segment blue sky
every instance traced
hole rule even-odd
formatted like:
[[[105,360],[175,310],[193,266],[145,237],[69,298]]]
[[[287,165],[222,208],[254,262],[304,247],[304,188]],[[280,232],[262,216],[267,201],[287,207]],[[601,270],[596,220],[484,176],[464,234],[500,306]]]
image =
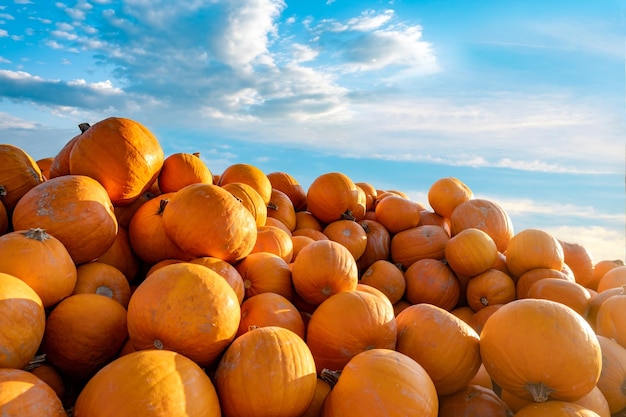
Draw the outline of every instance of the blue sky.
[[[266,172],[288,171],[305,187],[323,172],[340,171],[382,189],[400,189],[425,205],[428,188],[438,177],[455,176],[469,185],[477,198],[489,198],[502,205],[512,218],[516,232],[528,228],[546,229],[558,238],[587,246],[595,260],[625,258],[625,20],[626,0],[479,1],[363,1],[191,0],[184,2],[130,0],[50,1],[9,0],[0,5],[0,142],[19,145],[36,159],[54,155],[78,130],[77,124],[119,115],[140,121],[157,135],[166,153],[198,152],[215,174],[234,162],[252,163]]]

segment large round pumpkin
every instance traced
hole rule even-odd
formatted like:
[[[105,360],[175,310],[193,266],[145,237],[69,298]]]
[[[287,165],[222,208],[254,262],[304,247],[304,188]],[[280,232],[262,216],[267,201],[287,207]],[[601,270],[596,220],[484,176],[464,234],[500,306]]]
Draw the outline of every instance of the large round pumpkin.
[[[133,417],[137,416],[148,417],[221,417],[220,407],[214,386],[205,372],[194,362],[182,355],[171,351],[154,349],[133,352],[112,361],[89,380],[78,396],[73,411],[73,417]]]
[[[443,217],[450,218],[455,208],[459,205],[473,198],[473,192],[466,184],[457,178],[453,177],[445,177],[437,180],[431,184],[427,194],[428,201],[434,212]]]
[[[429,376],[421,365],[409,357],[395,350],[383,349],[371,349],[358,354],[349,361],[337,379],[336,383],[326,398],[322,416],[327,417],[351,417],[374,416],[401,417],[411,416],[434,417],[438,416],[438,399],[434,384]]]
[[[467,228],[477,228],[487,233],[493,239],[499,252],[505,252],[508,246],[510,240],[514,234],[514,230],[512,222],[508,214],[500,205],[493,201],[485,199],[479,199],[473,198],[456,206],[450,217],[450,229],[453,236]]]
[[[76,268],[77,276],[76,284],[73,290],[72,294],[79,294],[86,293],[102,295],[118,302],[125,308],[127,308],[131,293],[130,285],[127,279],[121,271],[114,266],[98,261],[87,263],[81,265]]]
[[[20,369],[0,368],[0,415],[10,417],[26,416],[49,417],[67,417],[61,401],[52,388],[41,379],[30,372]]]
[[[43,337],[46,317],[41,299],[34,290],[23,281],[18,278],[8,274],[0,273],[0,315],[3,324],[0,328],[0,368],[24,368],[33,358],[38,349]]]
[[[309,349],[301,337],[289,330],[281,327],[269,326],[251,330],[235,339],[222,356],[215,372],[215,383],[224,417],[298,417],[305,411],[313,399],[317,382],[314,360]]]
[[[514,235],[511,239],[507,248],[506,255],[506,261],[508,269],[514,277],[519,277],[524,273],[533,269],[540,268],[546,268],[558,270],[562,270],[564,263],[564,255],[562,247],[556,238],[547,232],[540,229],[525,229]]]
[[[12,145],[6,144],[0,144],[0,199],[9,213],[11,212],[17,203],[26,192],[37,185],[45,181],[40,169],[35,160],[22,149]]]
[[[186,253],[194,257],[211,256],[230,262],[235,262],[247,256],[252,250],[256,241],[257,229],[255,218],[231,193],[216,185],[199,183],[189,185],[178,191],[171,197],[167,207],[163,214],[163,226],[168,237]]]
[[[13,214],[13,225],[15,230],[26,230],[39,227],[62,242],[76,265],[94,260],[104,253],[114,243],[118,229],[118,225],[110,198],[106,191],[101,184],[92,178],[81,175],[65,175],[48,180],[32,188],[23,196],[15,207]]]
[[[213,363],[235,337],[239,324],[241,312],[238,297],[230,285],[216,272],[204,266],[185,262],[165,266],[151,273],[136,289],[131,297],[128,307],[128,329],[129,337],[135,349],[163,349],[179,352],[203,366],[207,366]]]
[[[166,157],[164,161],[158,177],[158,185],[161,192],[166,193],[177,191],[185,186],[196,183],[213,183],[213,177],[212,173],[200,157],[199,154],[181,153],[174,153]]]
[[[156,179],[163,165],[164,154],[160,144],[157,139],[145,126],[138,122],[130,119],[118,117],[109,117],[94,124],[78,137],[71,150],[69,158],[70,174],[89,176],[101,183],[106,190],[113,204],[118,205],[128,204],[136,199],[148,189]]]
[[[491,315],[484,325],[480,338],[480,351],[482,359],[489,374],[500,387],[518,397],[537,402],[552,400],[574,401],[589,393],[597,383],[601,370],[601,349],[596,336],[589,324],[574,310],[557,302],[540,299],[520,299],[503,305]]]
[[[272,185],[269,179],[261,169],[253,165],[242,163],[237,163],[226,167],[219,177],[218,185],[223,186],[230,183],[244,183],[249,185],[257,191],[266,205],[270,202],[272,190]]]
[[[491,237],[485,232],[477,228],[467,228],[454,235],[447,243],[445,247],[445,258],[448,264],[457,275],[472,277],[488,270],[495,262],[498,256],[498,251],[495,243]]]
[[[597,334],[612,338],[626,349],[626,294],[615,294],[604,301],[600,306],[597,312],[595,326]]]
[[[326,224],[341,219],[355,219],[355,213],[359,211],[359,192],[357,187],[349,176],[339,172],[330,172],[319,175],[310,185],[307,191],[307,209],[321,222]]]

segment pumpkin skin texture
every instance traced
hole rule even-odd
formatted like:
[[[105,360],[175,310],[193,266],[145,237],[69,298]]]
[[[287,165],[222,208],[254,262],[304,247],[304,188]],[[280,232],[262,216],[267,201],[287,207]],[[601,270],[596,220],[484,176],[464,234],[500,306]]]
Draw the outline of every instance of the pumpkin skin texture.
[[[395,195],[390,195],[381,200],[376,206],[374,211],[376,220],[384,226],[392,234],[418,226],[420,218],[422,207],[417,203],[408,199]]]
[[[484,272],[490,268],[496,261],[498,253],[495,243],[489,235],[480,229],[474,228],[468,228],[463,230],[451,238],[447,243],[445,249],[445,258],[452,270],[458,275],[472,277]]]
[[[505,390],[516,396],[530,401],[541,402],[549,400],[575,401],[588,394],[597,383],[601,370],[601,348],[596,336],[589,324],[572,309],[554,301],[539,299],[520,299],[503,305],[493,313],[485,323],[480,336],[480,351],[483,362],[488,372],[496,383]]]
[[[512,279],[506,274],[499,270],[493,269],[488,270],[471,278],[467,284],[466,293],[467,304],[476,312],[489,305],[500,304],[505,304],[516,299],[516,286]]]
[[[469,385],[454,393],[439,398],[439,412],[438,417],[456,417],[460,416],[467,417],[508,417],[512,415],[512,412],[504,401],[498,397],[493,390],[479,385]]]
[[[76,380],[85,380],[115,357],[127,338],[127,329],[126,310],[120,303],[109,298],[96,294],[77,294],[69,297],[60,302],[50,313],[46,322],[46,327],[41,347],[41,351],[46,354],[46,359],[64,375]]]
[[[263,226],[266,224],[267,216],[267,206],[260,194],[251,185],[239,182],[234,182],[222,185],[222,188],[228,191],[239,200],[242,202],[240,203],[249,210],[255,219],[257,226]]]
[[[18,278],[8,274],[0,273],[0,314],[3,324],[0,328],[0,368],[24,368],[36,353],[43,337],[46,318],[43,305],[41,299],[34,290],[23,281]]]
[[[579,283],[572,281],[555,278],[546,278],[536,282],[528,289],[527,298],[541,298],[559,302],[571,308],[577,312],[583,317],[587,316],[591,295],[589,291]]]
[[[185,186],[196,183],[204,183],[213,184],[213,176],[211,172],[204,162],[200,159],[199,154],[181,153],[174,153],[166,157],[158,176],[158,185],[161,192],[166,193],[177,191]]]
[[[303,300],[310,304],[318,305],[331,296],[342,291],[354,290],[358,282],[358,271],[355,260],[347,248],[337,242],[329,240],[320,240],[309,244],[302,249],[293,263],[292,268],[292,279],[295,290]]]
[[[201,265],[184,262],[165,266],[151,273],[136,289],[131,297],[128,308],[128,334],[136,350],[161,349],[179,352],[204,367],[214,363],[218,357],[235,337],[239,324],[241,313],[239,301],[235,292],[225,280],[216,272]]]
[[[601,304],[596,315],[596,334],[612,338],[623,347],[626,348],[626,294],[617,294],[610,297]]]
[[[462,203],[473,198],[473,192],[466,184],[457,178],[453,177],[445,177],[437,180],[431,184],[427,196],[428,201],[434,212],[443,217],[450,218],[455,208]]]
[[[393,262],[401,264],[405,269],[418,260],[427,258],[439,260],[443,259],[445,255],[445,247],[450,238],[443,227],[434,225],[425,225],[405,230],[396,234],[391,238],[390,249],[391,258]]]
[[[229,166],[224,170],[220,176],[218,184],[220,187],[230,183],[237,182],[248,184],[256,190],[262,198],[266,206],[270,202],[272,190],[272,185],[270,181],[263,171],[257,167],[253,165],[242,163],[238,163]]]
[[[24,281],[37,292],[41,299],[45,308],[50,307],[71,294],[76,283],[77,273],[73,260],[64,245],[57,239],[42,229],[30,229],[11,232],[0,236],[0,271],[18,277]]]
[[[293,243],[291,239],[291,234],[281,228],[274,226],[258,226],[255,244],[250,254],[263,252],[275,254],[283,259],[287,263],[291,262],[293,258]]]
[[[37,185],[45,181],[40,169],[35,160],[28,154],[20,148],[7,144],[0,144],[0,188],[0,198],[7,211],[11,213],[18,202],[24,194]]]
[[[439,260],[424,258],[413,263],[405,270],[404,275],[406,283],[405,299],[412,304],[427,303],[437,306],[449,311],[453,309],[459,302],[461,295],[461,287],[458,279],[450,267],[445,263]]]
[[[366,233],[366,246],[364,252],[357,260],[357,266],[361,274],[377,260],[390,260],[390,248],[391,236],[383,225],[373,220],[364,219],[358,223],[362,226]]]
[[[411,416],[434,417],[438,415],[438,399],[434,384],[422,366],[409,357],[397,351],[385,349],[371,349],[358,354],[345,366],[332,390],[327,394],[322,417],[347,417],[376,416],[399,417]]]
[[[312,401],[315,393],[317,377],[313,358],[309,349],[302,339],[290,330],[274,326],[253,329],[235,339],[222,356],[215,372],[215,384],[224,417],[298,417],[305,411]]]
[[[467,228],[477,228],[487,233],[494,241],[499,252],[506,252],[509,242],[514,234],[514,228],[511,220],[507,213],[501,206],[494,202],[486,199],[477,199],[473,198],[460,204],[455,208],[450,217],[450,230],[452,237]]]
[[[282,222],[291,233],[296,227],[295,209],[291,200],[284,192],[273,188],[272,191],[270,201],[267,207],[267,216],[273,218]]]
[[[609,289],[617,287],[623,287],[626,283],[626,266],[619,266],[606,272],[599,281],[596,291],[600,293]]]
[[[319,305],[310,318],[307,328],[306,341],[313,355],[318,373],[327,368],[333,371],[341,370],[354,355],[366,350],[375,348],[396,349],[397,329],[393,307],[384,296],[357,290],[340,292],[332,296]]]
[[[243,279],[237,269],[229,263],[220,259],[212,257],[202,257],[188,261],[191,263],[199,264],[209,268],[216,272],[224,278],[235,292],[238,298],[240,304],[242,303],[245,295],[245,288]]]
[[[270,181],[272,188],[279,190],[286,194],[289,197],[296,212],[306,210],[307,205],[306,192],[304,189],[296,179],[288,173],[279,171],[275,172],[267,173],[267,177]]]
[[[563,249],[564,255],[564,261],[572,270],[574,274],[576,282],[586,287],[591,288],[593,281],[594,264],[592,254],[582,245],[577,243],[558,240]]]
[[[90,177],[79,175],[66,175],[45,181],[27,192],[20,200],[14,210],[12,219],[15,230],[27,230],[31,228],[41,228],[62,242],[76,265],[93,260],[105,253],[114,242],[118,229],[118,225],[110,198],[100,183]]]
[[[293,299],[293,287],[291,278],[292,274],[288,263],[277,255],[265,252],[259,252],[250,254],[235,266],[243,280],[245,292],[245,299],[262,293],[271,292],[281,295],[289,300]]]
[[[327,224],[340,219],[355,219],[355,213],[359,211],[359,192],[356,186],[350,177],[340,172],[331,172],[319,175],[310,185],[307,191],[307,209],[321,222]]]
[[[241,319],[236,337],[240,336],[253,328],[259,327],[276,326],[285,328],[291,330],[304,340],[305,334],[305,325],[302,316],[296,307],[286,298],[279,294],[270,292],[258,294],[245,300],[241,306]]]
[[[360,282],[364,284],[369,285],[381,291],[389,300],[393,304],[401,300],[405,293],[406,289],[406,280],[403,271],[396,265],[386,260],[377,260],[362,274]]]
[[[439,395],[449,395],[465,387],[476,374],[481,365],[479,341],[479,335],[466,323],[451,313],[445,310],[430,304],[423,303],[413,305],[403,310],[396,318],[398,335],[396,350],[410,357],[419,363],[427,371],[433,382]]]
[[[163,214],[163,226],[168,237],[186,253],[193,257],[211,256],[230,262],[235,262],[247,256],[253,249],[257,235],[256,221],[250,212],[230,193],[217,185],[207,184],[192,184],[181,189],[172,196],[168,205]]]
[[[48,179],[70,174],[70,159],[71,150],[82,134],[90,127],[90,123],[80,123],[78,127],[81,133],[71,138],[61,149],[54,158],[50,167]]]
[[[125,355],[112,361],[90,379],[80,393],[76,401],[73,414],[76,417],[106,417],[110,416],[125,417],[141,416],[150,417],[221,417],[220,407],[215,388],[208,376],[197,364],[180,354],[165,350],[142,350]]]
[[[626,348],[620,345],[614,340],[604,336],[598,335],[598,339],[602,350],[602,372],[597,385],[600,390],[606,399],[611,413],[615,414],[626,408]]]
[[[324,228],[323,233],[328,236],[329,239],[342,244],[351,252],[355,260],[359,259],[365,251],[367,243],[367,233],[359,223],[351,220],[338,220],[329,224]]]
[[[127,279],[120,270],[110,265],[96,261],[90,263],[82,264],[76,268],[77,276],[76,284],[73,290],[72,294],[90,293],[97,294],[110,298],[118,302],[125,308],[127,308],[131,293],[130,285]]]
[[[131,246],[128,232],[126,228],[120,226],[114,242],[105,253],[97,258],[96,261],[110,265],[122,272],[125,277],[129,282],[133,282],[137,276],[140,268],[140,259],[134,252]]]
[[[506,260],[508,269],[513,276],[519,277],[524,273],[533,269],[542,268],[561,270],[564,265],[564,255],[563,250],[557,239],[545,231],[538,229],[525,229],[513,236],[510,241],[506,253]]]
[[[578,404],[564,401],[547,401],[547,402],[536,404],[535,403],[529,404],[521,408],[515,415],[515,417],[544,417],[548,416],[553,417],[599,417],[597,413]]]
[[[66,417],[67,415],[59,398],[51,387],[35,375],[25,370],[17,369],[4,368],[0,370],[0,411],[3,416],[12,417],[26,416],[49,417]]]
[[[164,159],[164,154],[160,144],[155,136],[143,125],[136,121],[125,118],[115,117],[110,117],[94,124],[81,134],[71,149],[69,160],[70,173],[74,175],[86,175],[100,182],[106,190],[113,204],[118,205],[128,204],[135,200],[149,188],[157,177],[163,165]]]

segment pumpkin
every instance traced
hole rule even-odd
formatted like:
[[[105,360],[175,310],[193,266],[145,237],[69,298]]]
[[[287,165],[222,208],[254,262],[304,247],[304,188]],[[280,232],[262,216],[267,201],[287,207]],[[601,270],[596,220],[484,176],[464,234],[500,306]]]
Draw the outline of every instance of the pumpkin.
[[[611,417],[609,405],[601,390],[600,390],[597,385],[587,395],[576,401],[574,403],[582,406],[587,409],[595,412],[601,417]]]
[[[606,272],[598,282],[598,285],[596,290],[600,293],[606,290],[611,288],[620,287],[626,285],[626,266],[618,266]]]
[[[530,287],[537,281],[547,278],[556,278],[568,281],[572,280],[565,274],[559,270],[548,268],[534,268],[524,273],[520,276],[516,278],[512,277],[516,283],[516,288],[517,298],[527,298]]]
[[[418,226],[425,225],[434,225],[438,226],[443,227],[446,232],[451,236],[450,226],[450,222],[449,218],[443,217],[433,211],[427,209],[423,209],[420,213],[420,221]]]
[[[262,198],[266,206],[271,201],[272,185],[269,179],[261,169],[253,165],[242,163],[237,163],[229,166],[221,173],[219,180],[218,185],[223,186],[230,183],[237,182],[248,184],[256,190]]]
[[[48,180],[57,177],[70,174],[70,154],[75,144],[84,132],[92,126],[88,123],[82,123],[78,125],[80,133],[70,139],[61,149],[54,158],[50,167]]]
[[[221,417],[219,401],[213,384],[207,374],[195,363],[187,357],[172,351],[151,349],[133,352],[113,360],[89,380],[79,394],[73,410],[73,417],[103,417],[107,416],[126,417],[138,416],[151,417]]]
[[[472,385],[470,384],[456,392],[439,398],[439,412],[438,417],[456,417],[460,416],[469,417],[510,417],[512,413],[507,404],[491,389],[478,385]]]
[[[241,306],[241,319],[236,337],[238,337],[252,329],[259,327],[276,326],[285,328],[292,331],[303,339],[305,336],[305,325],[302,316],[296,307],[286,298],[279,294],[271,292],[266,292],[258,294],[246,299]]]
[[[315,241],[314,239],[308,236],[295,236],[291,236],[293,251],[292,258],[292,262],[296,257],[301,250],[307,245]]]
[[[204,183],[213,184],[213,176],[210,170],[200,157],[198,153],[172,153],[164,159],[162,167],[158,175],[158,185],[161,192],[166,193],[177,191],[185,186],[196,183]]]
[[[346,247],[351,253],[355,260],[358,260],[365,251],[367,244],[367,234],[363,227],[357,222],[350,220],[337,220],[325,226],[323,233],[331,240],[339,243]]]
[[[4,234],[8,231],[9,227],[9,216],[5,207],[0,197],[0,235]]]
[[[512,279],[507,274],[495,269],[488,269],[488,270],[470,279],[467,284],[466,295],[467,302],[474,311],[478,311],[489,305],[498,304],[505,304],[516,299],[516,286]]]
[[[476,228],[467,228],[452,237],[447,243],[445,247],[445,258],[447,263],[456,274],[471,277],[482,273],[488,270],[495,262],[498,255],[498,251],[494,241],[488,234],[481,230]]]
[[[0,371],[0,409],[3,416],[23,416],[56,417],[67,416],[61,401],[52,388],[38,377],[27,371],[19,369],[2,368]]]
[[[396,349],[397,329],[392,305],[385,298],[368,292],[354,290],[336,293],[321,303],[313,313],[307,327],[306,341],[315,359],[316,368],[318,373],[325,368],[333,370],[341,370],[353,356],[363,351],[375,348]]]
[[[473,198],[456,206],[450,217],[450,229],[452,236],[456,235],[462,230],[469,228],[477,228],[484,231],[492,238],[499,252],[506,252],[509,242],[514,234],[514,230],[512,222],[507,212],[498,204],[490,200]]]
[[[96,260],[99,262],[110,265],[120,270],[129,282],[133,282],[139,273],[140,265],[140,259],[133,250],[130,241],[129,233],[126,228],[119,226],[117,235],[112,245],[100,256]]]
[[[481,365],[475,376],[471,379],[468,385],[476,385],[487,388],[493,391],[494,387],[493,382],[491,378],[486,370],[485,366],[481,362]]]
[[[626,349],[626,294],[617,294],[605,300],[599,307],[596,317],[596,333],[613,339]]]
[[[497,310],[501,308],[505,304],[491,304],[484,307],[473,314],[470,318],[468,324],[480,335],[484,326],[487,321]]]
[[[108,297],[91,293],[72,295],[61,301],[50,313],[47,319],[41,350],[46,356],[46,360],[54,366],[64,375],[76,380],[85,380],[110,361],[115,358],[127,337],[126,309],[118,302]]]
[[[164,154],[160,144],[157,139],[145,126],[138,122],[130,119],[118,117],[109,117],[94,124],[78,137],[70,152],[69,160],[70,174],[77,175],[85,175],[95,179],[103,185],[113,204],[120,205],[127,204],[138,198],[150,187],[157,177],[163,165]]]
[[[85,293],[98,294],[110,298],[119,303],[126,308],[130,299],[131,293],[129,282],[120,270],[108,264],[97,261],[80,265],[76,268],[77,276],[76,284],[73,290],[72,294],[81,294]]]
[[[215,372],[215,384],[224,417],[245,417],[249,416],[262,417],[292,417],[300,416],[312,402],[315,392],[317,380],[313,358],[309,349],[303,340],[295,333],[282,327],[270,326],[253,329],[235,339],[222,356]]]
[[[327,224],[340,219],[356,219],[356,212],[362,210],[359,206],[359,193],[358,188],[354,183],[351,178],[344,174],[339,172],[329,172],[320,175],[313,180],[307,191],[307,209],[321,222]],[[364,199],[365,193],[361,190]]]
[[[425,258],[412,263],[404,272],[406,284],[405,298],[412,304],[427,303],[437,306],[449,311],[453,309],[458,303],[461,297],[461,287],[458,279],[450,267],[444,262],[435,259]]]
[[[0,273],[0,316],[3,322],[2,330],[0,334],[0,368],[24,368],[31,360],[37,351],[43,337],[46,318],[44,309],[41,299],[33,289],[26,283],[18,278],[6,273]]]
[[[327,236],[321,231],[311,228],[303,228],[301,229],[296,229],[292,234],[292,236],[304,236],[309,237],[314,240],[329,240]]]
[[[292,274],[288,263],[282,258],[275,254],[264,252],[259,252],[251,254],[235,265],[237,270],[241,276],[244,284],[245,292],[245,298],[249,298],[255,295],[267,292],[273,292],[281,295],[291,301],[293,295]]]
[[[108,250],[115,240],[118,229],[118,225],[109,196],[101,184],[89,177],[81,175],[66,175],[48,180],[31,189],[23,196],[15,207],[12,218],[14,230],[27,230],[31,228],[40,228],[56,238],[65,246],[75,264],[79,264],[96,259]]]
[[[65,386],[65,382],[63,378],[57,369],[53,366],[49,364],[44,363],[40,363],[35,366],[28,369],[32,374],[36,376],[52,388],[57,395],[59,399],[64,400],[66,390]]]
[[[392,236],[390,244],[390,255],[393,262],[401,264],[405,269],[418,260],[427,258],[439,260],[443,260],[445,256],[445,247],[450,238],[443,227],[434,225],[425,225],[407,229]]]
[[[293,243],[291,239],[291,234],[279,227],[266,225],[267,226],[257,226],[257,234],[254,246],[250,254],[263,252],[275,254],[284,260],[285,262],[290,263],[293,258]]]
[[[626,349],[614,340],[606,336],[598,335],[598,340],[600,344],[602,352],[602,371],[599,379],[597,385],[600,390],[606,399],[611,413],[616,414],[622,410],[626,409],[626,391],[624,387],[626,386]]]
[[[546,416],[555,417],[599,417],[597,413],[584,407],[584,406],[570,402],[564,401],[549,401],[537,404],[533,403],[527,405],[521,408],[515,415],[515,417],[542,417]]]
[[[563,250],[564,256],[564,263],[568,265],[572,270],[575,277],[576,282],[586,287],[592,285],[593,279],[594,265],[591,253],[581,244],[573,242],[568,242],[558,239],[559,242]]]
[[[45,157],[37,160],[36,159],[36,163],[45,179],[49,179],[50,177],[50,168],[54,160],[54,157]]]
[[[267,205],[259,193],[251,185],[239,182],[234,182],[222,185],[222,188],[228,191],[239,200],[244,207],[249,210],[255,219],[257,226],[263,226],[266,224],[267,216]]]
[[[455,208],[462,203],[473,198],[473,192],[464,182],[454,177],[444,177],[433,182],[429,188],[427,196],[429,204],[436,214],[446,218],[450,218]]]
[[[151,349],[161,349],[179,352],[204,367],[213,364],[234,338],[238,329],[241,312],[237,295],[227,282],[216,272],[201,265],[184,262],[164,266],[153,272],[138,286],[131,297],[128,307],[128,334],[136,350]]]
[[[586,288],[577,282],[555,278],[545,278],[534,283],[528,290],[527,298],[541,298],[559,302],[571,308],[583,317],[587,316],[591,294]]]
[[[20,199],[31,189],[39,184],[43,183],[45,180],[36,162],[30,155],[20,148],[9,144],[0,144],[0,199],[8,212],[11,213]]]
[[[128,229],[131,220],[134,215],[141,206],[146,202],[152,199],[161,194],[160,190],[154,190],[154,184],[149,190],[145,192],[138,198],[131,203],[124,205],[118,205],[114,206],[114,212],[118,222],[118,226]]]
[[[322,231],[324,226],[320,222],[314,215],[307,211],[296,211],[296,226],[295,230],[304,229],[312,229]]]
[[[374,211],[377,222],[381,223],[391,234],[393,234],[418,226],[420,219],[421,212],[423,207],[417,203],[408,199],[395,195],[391,195],[386,198],[382,199],[376,206]]]
[[[196,258],[189,261],[190,263],[199,264],[209,268],[216,272],[221,276],[222,276],[235,292],[240,304],[242,303],[245,295],[245,286],[243,278],[237,269],[231,264],[218,258],[210,257],[199,257],[201,258]]]
[[[313,399],[309,406],[304,413],[298,417],[320,417],[322,414],[324,402],[331,389],[330,384],[322,378],[318,377],[315,391]]]
[[[521,299],[505,304],[492,314],[485,323],[480,336],[480,351],[482,359],[488,372],[497,384],[517,397],[537,402],[552,400],[574,401],[589,393],[597,383],[601,370],[601,352],[599,343],[590,325],[578,314],[570,308],[554,301],[539,299]]]
[[[411,415],[426,417],[436,417],[438,413],[438,406],[439,402],[433,382],[422,366],[414,360],[399,352],[393,350],[376,348],[359,353],[350,360],[336,379],[334,386],[326,398],[322,416],[327,417],[349,417],[374,416],[403,417]]]
[[[355,260],[349,250],[339,243],[329,240],[319,240],[308,245],[302,249],[293,263],[292,268],[292,281],[296,291],[304,301],[311,304],[318,305],[331,296],[341,291],[354,290],[358,282],[358,271]]]
[[[256,241],[257,231],[256,221],[252,215],[231,193],[216,185],[202,183],[189,185],[178,191],[171,197],[167,207],[163,214],[163,226],[167,236],[186,253],[193,257],[211,256],[230,262],[235,262],[247,256],[252,250]]]
[[[458,391],[467,385],[476,374],[481,365],[479,335],[466,323],[448,311],[431,304],[424,303],[413,305],[403,310],[396,318],[398,336],[396,350],[412,358],[424,368],[431,378],[439,395],[448,395]]]
[[[361,189],[365,193],[366,199],[366,206],[365,204],[366,211],[374,211],[374,203],[377,198],[377,190],[371,183],[365,182],[356,182],[355,185]]]
[[[276,171],[278,172],[272,172],[267,174],[267,178],[269,179],[273,189],[281,191],[289,197],[296,212],[306,210],[307,203],[306,196],[306,192],[300,184],[292,175],[285,172]]]
[[[586,285],[589,289],[597,290],[598,283],[605,273],[616,267],[620,266],[624,266],[624,262],[621,260],[610,260],[601,260],[594,264],[593,275],[591,282]]]
[[[276,189],[272,189],[270,201],[267,206],[267,211],[268,217],[276,219],[282,222],[291,233],[296,227],[296,222],[295,209],[291,200],[284,192]]]
[[[42,229],[17,230],[0,236],[0,271],[12,275],[21,279],[37,292],[45,308],[52,306],[71,294],[76,283],[77,277],[76,267],[70,255],[65,247],[59,240]]]
[[[357,266],[360,273],[362,273],[373,264],[376,260],[390,260],[390,249],[391,235],[383,225],[373,220],[365,219],[359,222],[359,223],[366,233],[366,244],[364,252],[357,260]]]
[[[547,232],[539,229],[525,229],[513,236],[510,241],[506,253],[506,258],[507,266],[512,275],[518,277],[524,273],[536,268],[546,268],[558,270],[562,269],[564,265],[564,255],[563,250],[557,239]]]
[[[369,285],[381,291],[389,300],[393,304],[401,300],[406,290],[406,280],[403,271],[396,265],[386,260],[378,260],[373,263],[361,276],[360,282],[364,284]]]
[[[600,293],[593,293],[588,303],[587,315],[586,316],[587,320],[590,324],[596,331],[596,320],[599,309],[602,304],[609,298],[615,295],[621,295],[626,294],[626,286],[622,286],[608,289]]]

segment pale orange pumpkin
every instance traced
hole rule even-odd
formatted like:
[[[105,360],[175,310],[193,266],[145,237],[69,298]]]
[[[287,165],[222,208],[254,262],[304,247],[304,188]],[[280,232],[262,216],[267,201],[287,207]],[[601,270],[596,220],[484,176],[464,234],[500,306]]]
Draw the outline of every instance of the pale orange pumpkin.
[[[50,177],[50,168],[54,160],[54,157],[44,157],[39,159],[38,160],[37,158],[36,163],[45,179],[49,179]]]
[[[455,235],[446,243],[445,250],[445,258],[447,263],[456,274],[471,277],[482,273],[490,269],[497,259],[498,251],[495,243],[491,237],[483,231],[477,228],[466,228]]]
[[[213,257],[199,257],[191,260],[188,262],[201,265],[213,270],[223,277],[235,292],[240,304],[242,303],[245,295],[245,286],[243,278],[237,269],[231,264],[223,260]]]
[[[261,169],[254,165],[243,163],[237,163],[229,166],[220,174],[218,185],[223,186],[230,183],[237,182],[248,184],[258,192],[266,205],[270,203],[272,189],[272,185],[269,179]]]
[[[563,249],[564,257],[564,263],[568,265],[572,270],[575,277],[576,282],[586,287],[592,285],[594,268],[593,257],[586,247],[578,243],[572,242],[568,242],[558,239],[559,242]]]
[[[516,299],[516,286],[512,279],[507,274],[495,269],[489,269],[486,271],[473,277],[468,281],[466,291],[466,300],[470,307],[476,312],[489,305],[498,304],[505,304]]]
[[[393,304],[401,300],[405,293],[406,289],[406,280],[403,271],[396,265],[386,260],[378,260],[373,263],[361,276],[360,282],[364,284],[369,285],[381,291],[389,300]]]
[[[239,182],[234,182],[222,185],[222,188],[228,191],[240,201],[242,205],[248,209],[255,219],[257,226],[263,226],[266,224],[267,216],[267,205],[257,190],[248,184]]]
[[[512,277],[516,283],[516,288],[517,298],[528,298],[528,291],[533,284],[538,281],[545,278],[556,278],[570,281],[571,279],[565,274],[559,270],[548,268],[534,268],[524,273],[516,279],[512,275]]]
[[[20,369],[0,368],[0,409],[3,416],[26,416],[49,417],[66,417],[67,414],[60,399],[52,388],[38,377],[30,372]]]
[[[377,189],[371,183],[362,181],[360,182],[356,182],[355,185],[363,190],[366,196],[366,211],[370,211],[374,209],[374,203],[377,198]]]
[[[572,402],[562,401],[549,401],[542,403],[535,403],[529,404],[521,408],[515,415],[517,417],[542,417],[546,416],[555,417],[599,417],[597,413],[581,405]]]
[[[598,282],[598,285],[596,290],[600,293],[608,289],[612,288],[621,287],[626,285],[626,266],[618,266],[606,272]]]
[[[215,372],[215,382],[223,417],[248,416],[271,417],[283,417],[300,416],[312,402],[315,392],[317,380],[313,358],[309,349],[303,340],[293,332],[282,327],[268,326],[251,330],[235,339],[222,356]]]
[[[439,395],[449,395],[465,387],[476,374],[481,364],[479,336],[469,325],[449,312],[431,304],[423,303],[413,305],[403,310],[396,318],[398,333],[396,350],[409,356],[422,365],[431,378]]]
[[[26,192],[45,181],[40,169],[36,162],[30,155],[20,148],[16,146],[8,144],[0,144],[0,199],[8,212],[11,213],[18,202]]]
[[[537,298],[546,299],[559,302],[571,308],[583,317],[587,316],[591,294],[586,288],[577,282],[555,278],[545,278],[534,283],[528,290],[527,298]]]
[[[433,208],[434,212],[443,217],[450,218],[455,208],[462,203],[473,198],[473,192],[464,182],[454,177],[444,177],[433,182],[429,188],[427,196],[429,204]]]
[[[616,267],[620,266],[624,266],[624,262],[621,260],[601,260],[594,264],[593,275],[591,282],[586,286],[591,289],[597,290],[598,283],[605,273]]]
[[[328,224],[333,221],[341,219],[356,219],[355,213],[360,210],[359,205],[359,193],[358,188],[354,183],[351,178],[344,174],[339,172],[328,172],[320,175],[313,180],[307,191],[307,208],[320,222]],[[365,197],[365,193],[361,190],[363,198]]]
[[[255,243],[249,255],[255,253],[270,253],[278,256],[288,263],[292,262],[293,256],[293,242],[291,238],[291,234],[279,227],[266,225],[267,226],[257,226],[257,234]]]
[[[381,223],[391,234],[393,234],[418,226],[420,219],[421,212],[423,207],[417,203],[409,199],[401,197],[397,195],[391,195],[386,198],[382,199],[376,206],[374,211],[377,222]]]
[[[626,349],[626,294],[617,294],[605,300],[599,307],[596,317],[596,333],[613,339]]]
[[[158,185],[161,192],[166,193],[177,191],[185,186],[196,183],[204,183],[213,184],[213,175],[198,153],[179,153],[171,154],[164,159],[162,167],[158,175]]]
[[[525,229],[514,235],[510,241],[506,251],[506,260],[508,269],[513,276],[520,277],[523,273],[536,268],[547,268],[561,270],[564,265],[564,255],[563,250],[557,239],[547,232],[540,229]]]
[[[606,399],[611,413],[616,414],[626,409],[626,391],[624,387],[626,383],[626,348],[621,345],[614,340],[606,336],[598,335],[598,340],[600,344],[602,352],[602,371],[597,385],[600,390]]]
[[[508,214],[500,205],[493,201],[485,199],[472,198],[456,206],[450,218],[450,229],[452,237],[467,228],[477,228],[482,230],[488,234],[496,244],[499,252],[506,252],[510,240],[514,234],[514,230],[512,222]]]

